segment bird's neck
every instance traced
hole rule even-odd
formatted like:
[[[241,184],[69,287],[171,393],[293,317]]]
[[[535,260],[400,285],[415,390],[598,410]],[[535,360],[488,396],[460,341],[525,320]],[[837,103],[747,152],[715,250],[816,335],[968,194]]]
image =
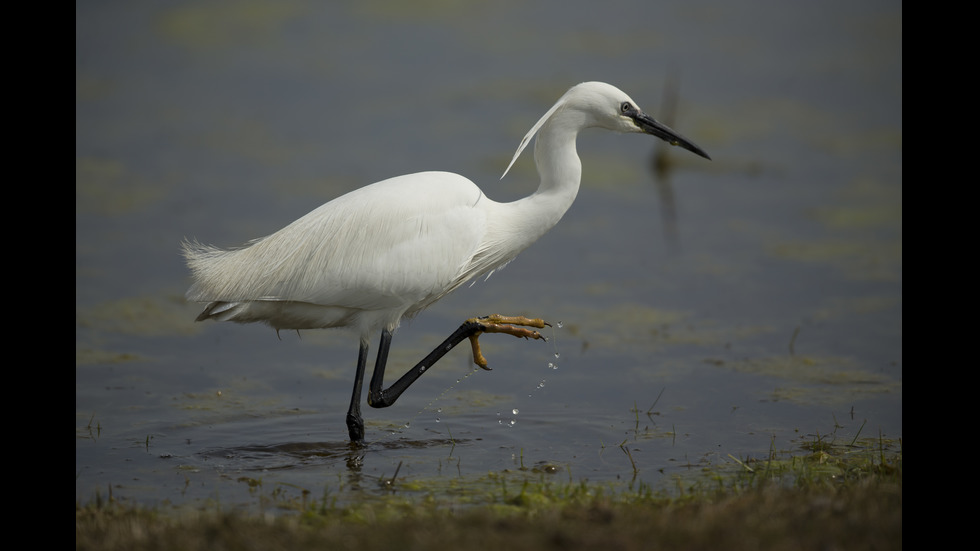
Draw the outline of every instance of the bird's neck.
[[[534,150],[534,157],[540,180],[538,188],[528,199],[536,204],[535,210],[540,219],[547,224],[545,231],[554,225],[572,205],[580,187],[581,177],[581,163],[576,148],[576,139],[579,127],[567,124],[562,124],[561,120],[552,119],[541,128],[536,139]]]
[[[500,263],[506,263],[556,225],[573,203],[579,188],[581,177],[581,164],[575,147],[577,130],[549,122],[538,131],[534,151],[535,160],[540,179],[538,189],[529,196],[510,203],[499,204],[500,209],[492,215],[490,220],[489,241],[504,244],[507,250],[498,250]]]

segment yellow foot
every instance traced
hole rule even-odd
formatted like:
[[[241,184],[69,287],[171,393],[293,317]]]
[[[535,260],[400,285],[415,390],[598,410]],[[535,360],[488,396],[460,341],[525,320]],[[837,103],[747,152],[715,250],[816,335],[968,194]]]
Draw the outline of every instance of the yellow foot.
[[[475,323],[480,326],[480,330],[469,337],[473,353],[474,363],[485,370],[490,370],[487,360],[482,354],[478,340],[480,335],[484,333],[504,333],[527,339],[548,340],[538,332],[524,327],[544,328],[551,325],[540,319],[533,319],[522,316],[502,316],[496,314],[479,318],[472,318],[466,321]]]

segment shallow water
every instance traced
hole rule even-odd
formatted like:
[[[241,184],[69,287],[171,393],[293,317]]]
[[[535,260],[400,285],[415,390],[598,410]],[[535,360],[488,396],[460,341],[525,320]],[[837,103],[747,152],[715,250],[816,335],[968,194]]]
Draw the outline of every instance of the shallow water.
[[[358,500],[376,491],[378,478],[464,481],[494,471],[668,487],[692,468],[721,465],[825,435],[902,437],[902,177],[901,7],[887,2],[797,4],[590,2],[497,3],[479,9],[424,2],[410,10],[388,2],[321,3],[301,2],[175,2],[76,5],[76,501],[100,494],[143,503],[208,503],[249,507],[257,500],[255,486]],[[532,191],[537,180],[529,152],[499,181],[521,137],[567,87],[584,80],[606,80],[627,91],[641,106],[709,151],[713,162],[671,149],[672,171],[659,175],[651,161],[663,148],[651,138],[588,131],[578,141],[585,171],[579,199],[558,226],[504,270],[448,297],[398,330],[389,364],[391,381],[468,317],[496,312],[548,318],[547,344],[488,334],[481,341],[494,371],[473,370],[465,346],[445,357],[390,409],[365,411],[369,445],[350,449],[344,421],[357,347],[356,339],[342,332],[276,333],[266,327],[192,322],[201,308],[181,299],[189,278],[177,251],[184,236],[229,247],[269,233],[341,193],[393,175],[431,169],[462,172],[497,200],[511,200]],[[677,85],[677,111],[665,107],[667,81]]]

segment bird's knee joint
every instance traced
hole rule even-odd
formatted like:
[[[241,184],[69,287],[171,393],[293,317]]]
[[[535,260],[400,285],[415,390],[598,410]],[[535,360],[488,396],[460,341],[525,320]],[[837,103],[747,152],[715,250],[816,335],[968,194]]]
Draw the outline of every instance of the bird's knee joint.
[[[368,391],[367,401],[368,405],[373,408],[385,408],[391,406],[393,402],[389,401],[384,391],[383,390],[375,392]]]

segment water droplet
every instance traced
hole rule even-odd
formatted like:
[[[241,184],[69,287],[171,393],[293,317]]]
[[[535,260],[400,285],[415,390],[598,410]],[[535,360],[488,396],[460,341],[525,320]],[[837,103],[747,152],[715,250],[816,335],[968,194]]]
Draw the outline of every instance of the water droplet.
[[[560,321],[558,322],[557,323],[557,328],[561,329],[563,327],[563,323],[564,322]]]
[[[556,360],[560,358],[560,353],[556,351],[554,354],[554,356]]]
[[[435,422],[438,423],[442,420],[438,417],[436,419],[435,417]]]
[[[512,411],[513,414],[516,415],[520,412],[519,411],[517,408],[514,408]]]
[[[404,429],[405,427],[406,429],[410,427],[410,422],[406,422],[404,425]]]
[[[509,422],[509,426],[514,426],[516,423],[516,419],[513,419]]]
[[[542,380],[537,386],[538,389],[543,388],[545,385],[545,380]]]

